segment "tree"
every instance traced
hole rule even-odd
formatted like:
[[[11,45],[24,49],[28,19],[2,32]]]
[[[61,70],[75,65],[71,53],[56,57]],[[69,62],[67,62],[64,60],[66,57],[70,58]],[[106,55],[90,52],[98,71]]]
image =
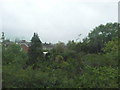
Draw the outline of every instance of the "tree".
[[[34,34],[31,40],[30,46],[28,51],[28,55],[29,59],[27,63],[27,64],[32,65],[36,63],[37,62],[39,62],[37,61],[43,58],[43,54],[42,50],[43,52],[42,47],[42,42],[41,42],[37,33],[34,33]]]
[[[111,39],[117,36],[118,36],[118,23],[107,23],[106,25],[102,25],[102,24],[97,27],[87,35],[89,36],[83,40],[83,43],[87,43],[86,47],[88,50],[86,51],[89,51],[91,53],[98,53],[103,51],[101,50],[104,46],[106,42],[107,44],[107,42],[113,40]]]
[[[16,57],[19,55],[20,51],[20,46],[19,46],[15,44],[12,44],[7,47],[3,46],[2,49],[2,54],[3,64],[8,64],[14,62]]]
[[[67,48],[73,50],[77,51],[76,50],[76,44],[77,46],[76,41],[75,43],[73,39],[71,42],[70,40],[67,44]]]
[[[66,48],[65,44],[62,42],[58,42],[53,49],[55,50],[53,51],[57,54],[60,54],[64,52]]]
[[[120,39],[118,38],[114,38],[114,39],[105,44],[105,47],[101,50],[103,50],[105,56],[108,57],[109,61],[110,61],[109,64],[111,64],[115,66],[119,65],[118,64],[119,59],[119,55],[118,54],[120,50],[118,49],[120,48],[119,41]]]

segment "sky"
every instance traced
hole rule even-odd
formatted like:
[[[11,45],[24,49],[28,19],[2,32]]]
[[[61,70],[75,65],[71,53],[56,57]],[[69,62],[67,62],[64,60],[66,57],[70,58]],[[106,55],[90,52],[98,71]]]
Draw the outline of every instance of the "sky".
[[[6,39],[15,40],[16,38],[19,39],[24,39],[28,41],[30,41],[32,37],[34,32],[38,33],[39,37],[42,42],[47,42],[56,43],[59,41],[67,43],[70,40],[75,40],[77,39],[79,34],[81,34],[80,39],[81,40],[87,36],[90,31],[101,24],[105,24],[111,22],[117,22],[118,20],[118,1],[120,0],[0,0],[0,31],[5,33]]]

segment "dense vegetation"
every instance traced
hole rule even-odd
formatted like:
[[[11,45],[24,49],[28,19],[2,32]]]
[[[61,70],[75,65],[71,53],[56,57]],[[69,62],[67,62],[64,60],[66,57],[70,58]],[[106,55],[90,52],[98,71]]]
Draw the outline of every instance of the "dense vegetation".
[[[119,87],[119,83],[118,79],[120,75],[119,76],[118,69],[118,51],[120,46],[118,43],[120,39],[118,35],[118,24],[116,23],[108,23],[105,25],[101,25],[97,27],[89,33],[87,37],[82,40],[84,41],[78,42],[73,41],[75,40],[69,41],[66,45],[62,42],[57,43],[53,49],[49,50],[50,55],[44,56],[42,53],[43,49],[42,48],[42,43],[39,38],[37,34],[33,33],[35,34],[31,40],[31,45],[29,49],[28,53],[26,53],[20,50],[20,46],[16,44],[11,44],[5,47],[3,42],[3,82],[3,88],[117,88]]]

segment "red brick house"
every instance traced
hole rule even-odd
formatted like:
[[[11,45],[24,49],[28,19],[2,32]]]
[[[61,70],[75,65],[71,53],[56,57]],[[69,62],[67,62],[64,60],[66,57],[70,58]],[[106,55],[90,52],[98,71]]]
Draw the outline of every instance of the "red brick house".
[[[27,40],[22,40],[20,41],[16,41],[16,44],[19,44],[21,46],[21,50],[27,53],[29,48],[29,42],[25,41]]]
[[[29,46],[27,44],[24,43],[20,44],[21,48],[21,50],[22,50],[27,53],[29,48]]]

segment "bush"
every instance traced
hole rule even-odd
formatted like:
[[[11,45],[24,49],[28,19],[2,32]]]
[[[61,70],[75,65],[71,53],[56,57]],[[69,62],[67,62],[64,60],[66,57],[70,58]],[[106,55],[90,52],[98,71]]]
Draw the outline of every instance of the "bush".
[[[78,80],[79,80],[77,86],[77,87],[88,88],[118,88],[118,68],[106,67],[107,66],[95,68],[90,66],[86,66],[85,69],[84,74],[81,76],[80,76]]]
[[[101,66],[112,66],[116,67],[118,62],[116,60],[115,61],[113,57],[112,59],[112,56],[103,55],[97,54],[88,54],[82,57],[82,58],[84,65],[88,65],[96,67]]]

